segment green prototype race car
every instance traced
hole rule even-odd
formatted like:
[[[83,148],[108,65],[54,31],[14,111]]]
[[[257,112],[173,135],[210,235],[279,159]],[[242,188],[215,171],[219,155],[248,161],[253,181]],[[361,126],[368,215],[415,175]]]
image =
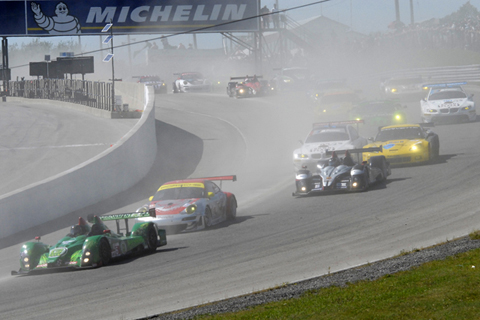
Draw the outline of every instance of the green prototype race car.
[[[81,268],[105,266],[114,258],[122,257],[139,252],[155,252],[156,248],[167,244],[166,233],[164,229],[158,229],[154,223],[150,222],[135,223],[130,232],[128,226],[128,219],[142,218],[151,216],[148,212],[142,213],[132,213],[114,214],[102,216],[91,215],[86,219],[92,224],[91,226],[80,216],[78,224],[72,226],[69,233],[52,246],[40,242],[40,237],[35,238],[36,242],[27,242],[21,247],[20,256],[20,271],[11,271],[12,275],[28,274],[34,271],[42,271],[63,268]],[[115,220],[117,228],[117,233],[112,232],[103,222]],[[125,220],[125,228],[121,229],[119,220]],[[125,235],[119,231],[124,229]]]

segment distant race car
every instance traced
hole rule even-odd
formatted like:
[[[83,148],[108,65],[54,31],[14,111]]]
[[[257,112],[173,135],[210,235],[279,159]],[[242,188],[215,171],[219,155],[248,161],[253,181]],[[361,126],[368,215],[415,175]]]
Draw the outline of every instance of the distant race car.
[[[231,77],[227,85],[227,94],[231,97],[239,98],[265,95],[273,93],[275,89],[267,80],[263,80],[261,76],[247,76],[241,77]],[[234,81],[236,80],[244,80],[242,81]]]
[[[201,73],[197,72],[185,72],[181,73],[175,73],[177,79],[173,83],[173,93],[201,92],[211,92],[213,88],[212,89],[212,84],[210,80],[206,79]]]
[[[309,98],[314,102],[318,102],[323,95],[328,92],[336,92],[351,91],[351,89],[349,88],[345,79],[332,79],[328,80],[324,79],[325,80],[317,80],[312,83],[308,88],[306,93]]]
[[[353,120],[364,120],[367,125],[384,126],[384,125],[401,124],[406,123],[406,114],[404,110],[408,107],[400,105],[400,103],[393,100],[373,100],[371,101],[364,101],[359,103],[352,107],[349,118]]]
[[[314,107],[314,111],[317,117],[316,119],[324,119],[326,118],[331,121],[334,120],[339,120],[336,118],[343,118],[344,120],[346,114],[350,111],[353,106],[361,101],[358,90],[345,89],[347,90],[340,90],[328,91],[319,97]]]
[[[390,96],[402,95],[411,94],[421,94],[428,89],[424,84],[424,79],[420,76],[407,76],[405,77],[397,77],[391,78],[386,80],[381,83],[381,90],[385,95]]]
[[[314,79],[312,72],[309,68],[297,67],[292,67],[288,68],[282,68],[276,69],[277,73],[271,78],[270,83],[279,91],[305,91],[312,86],[312,83]]]
[[[166,83],[157,76],[137,76],[133,78],[139,78],[138,83],[142,83],[148,86],[152,86],[154,88],[154,92],[157,93],[167,93],[167,87]]]
[[[312,129],[306,138],[301,148],[294,150],[293,155],[293,161],[295,170],[297,171],[305,167],[313,170],[317,165],[318,161],[327,161],[329,157],[328,153],[337,150],[345,150],[361,148],[368,143],[367,139],[359,135],[358,130],[353,125],[363,124],[363,120],[357,121],[353,121],[344,121],[320,123],[314,123]]]
[[[385,156],[388,162],[392,165],[397,165],[421,163],[435,160],[439,155],[440,144],[438,135],[429,129],[432,124],[405,124],[401,125],[394,125],[381,128],[372,143],[365,146],[364,148],[378,147],[382,146],[384,150],[373,152],[363,152],[363,160],[366,161],[372,157],[381,155]]]
[[[162,185],[158,190],[155,195],[149,198],[149,202],[138,209],[137,212],[144,212],[149,211],[152,217],[138,218],[136,222],[154,222],[159,228],[166,229],[168,233],[178,233],[184,231],[191,231],[204,229],[227,220],[235,220],[236,216],[237,204],[235,195],[229,192],[222,191],[213,181],[236,181],[236,175],[226,176],[179,180],[168,182]]]
[[[460,83],[428,84],[429,91],[426,97],[420,101],[422,116],[422,120],[427,123],[432,122],[438,123],[445,122],[459,122],[476,121],[476,112],[475,103],[473,100],[473,94],[467,95],[461,86],[466,84],[465,81]]]
[[[20,271],[12,271],[12,275],[24,274],[62,268],[80,268],[105,266],[114,258],[122,257],[139,252],[154,252],[156,248],[167,244],[166,234],[165,230],[159,229],[151,222],[135,223],[129,232],[127,220],[137,218],[150,216],[148,212],[141,213],[131,213],[96,216],[90,215],[88,220],[92,223],[91,227],[81,216],[77,224],[72,226],[68,234],[52,246],[40,242],[40,236],[36,237],[37,242],[27,242],[22,245],[20,252]],[[102,221],[116,220],[117,233],[112,232]],[[119,220],[125,220],[125,234],[120,232]]]
[[[336,151],[331,152],[331,157],[325,162],[319,162],[315,170],[310,170],[304,167],[296,173],[296,191],[291,195],[296,196],[303,196],[318,193],[337,191],[366,191],[372,184],[386,180],[391,173],[390,166],[384,156],[378,156],[372,157],[367,161],[360,163],[355,162],[349,153],[362,153],[366,149],[352,149],[354,150]],[[345,157],[340,159],[336,154],[344,151]],[[370,148],[369,151],[382,151],[380,146],[375,148]]]

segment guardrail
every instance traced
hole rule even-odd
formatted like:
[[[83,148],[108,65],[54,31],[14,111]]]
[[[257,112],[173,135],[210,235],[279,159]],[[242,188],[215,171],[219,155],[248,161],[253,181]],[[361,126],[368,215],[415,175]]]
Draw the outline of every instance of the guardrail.
[[[114,107],[112,107],[112,83],[106,82],[96,82],[81,80],[55,79],[40,79],[36,80],[9,81],[9,95],[15,97],[19,97],[37,99],[47,99],[56,100],[81,104],[94,108],[110,111],[114,111]]]
[[[393,77],[400,77],[421,76],[425,81],[440,82],[480,82],[480,65],[476,64],[477,65],[454,66],[408,69],[378,73],[361,77],[361,78],[380,79],[385,79]]]

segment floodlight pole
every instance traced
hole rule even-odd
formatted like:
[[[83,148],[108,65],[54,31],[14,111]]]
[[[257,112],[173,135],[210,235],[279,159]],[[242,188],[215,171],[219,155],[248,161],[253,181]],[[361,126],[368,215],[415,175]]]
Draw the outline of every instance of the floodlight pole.
[[[113,52],[114,48],[113,41],[113,24],[111,20],[110,22],[112,25],[110,28],[111,32],[111,45],[112,63],[112,112],[114,111],[115,107],[115,85],[114,66],[114,59]]]

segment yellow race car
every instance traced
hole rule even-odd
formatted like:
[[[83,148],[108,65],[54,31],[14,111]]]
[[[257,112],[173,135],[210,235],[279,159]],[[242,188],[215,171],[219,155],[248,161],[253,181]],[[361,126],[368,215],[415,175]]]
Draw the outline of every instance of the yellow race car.
[[[431,161],[435,159],[439,156],[439,149],[440,145],[438,135],[429,129],[432,124],[404,124],[400,125],[382,126],[371,144],[365,145],[364,148],[378,147],[382,145],[382,151],[374,152],[367,152],[363,153],[363,160],[367,162],[370,157],[384,155],[387,161],[392,165],[397,165],[421,163]]]

